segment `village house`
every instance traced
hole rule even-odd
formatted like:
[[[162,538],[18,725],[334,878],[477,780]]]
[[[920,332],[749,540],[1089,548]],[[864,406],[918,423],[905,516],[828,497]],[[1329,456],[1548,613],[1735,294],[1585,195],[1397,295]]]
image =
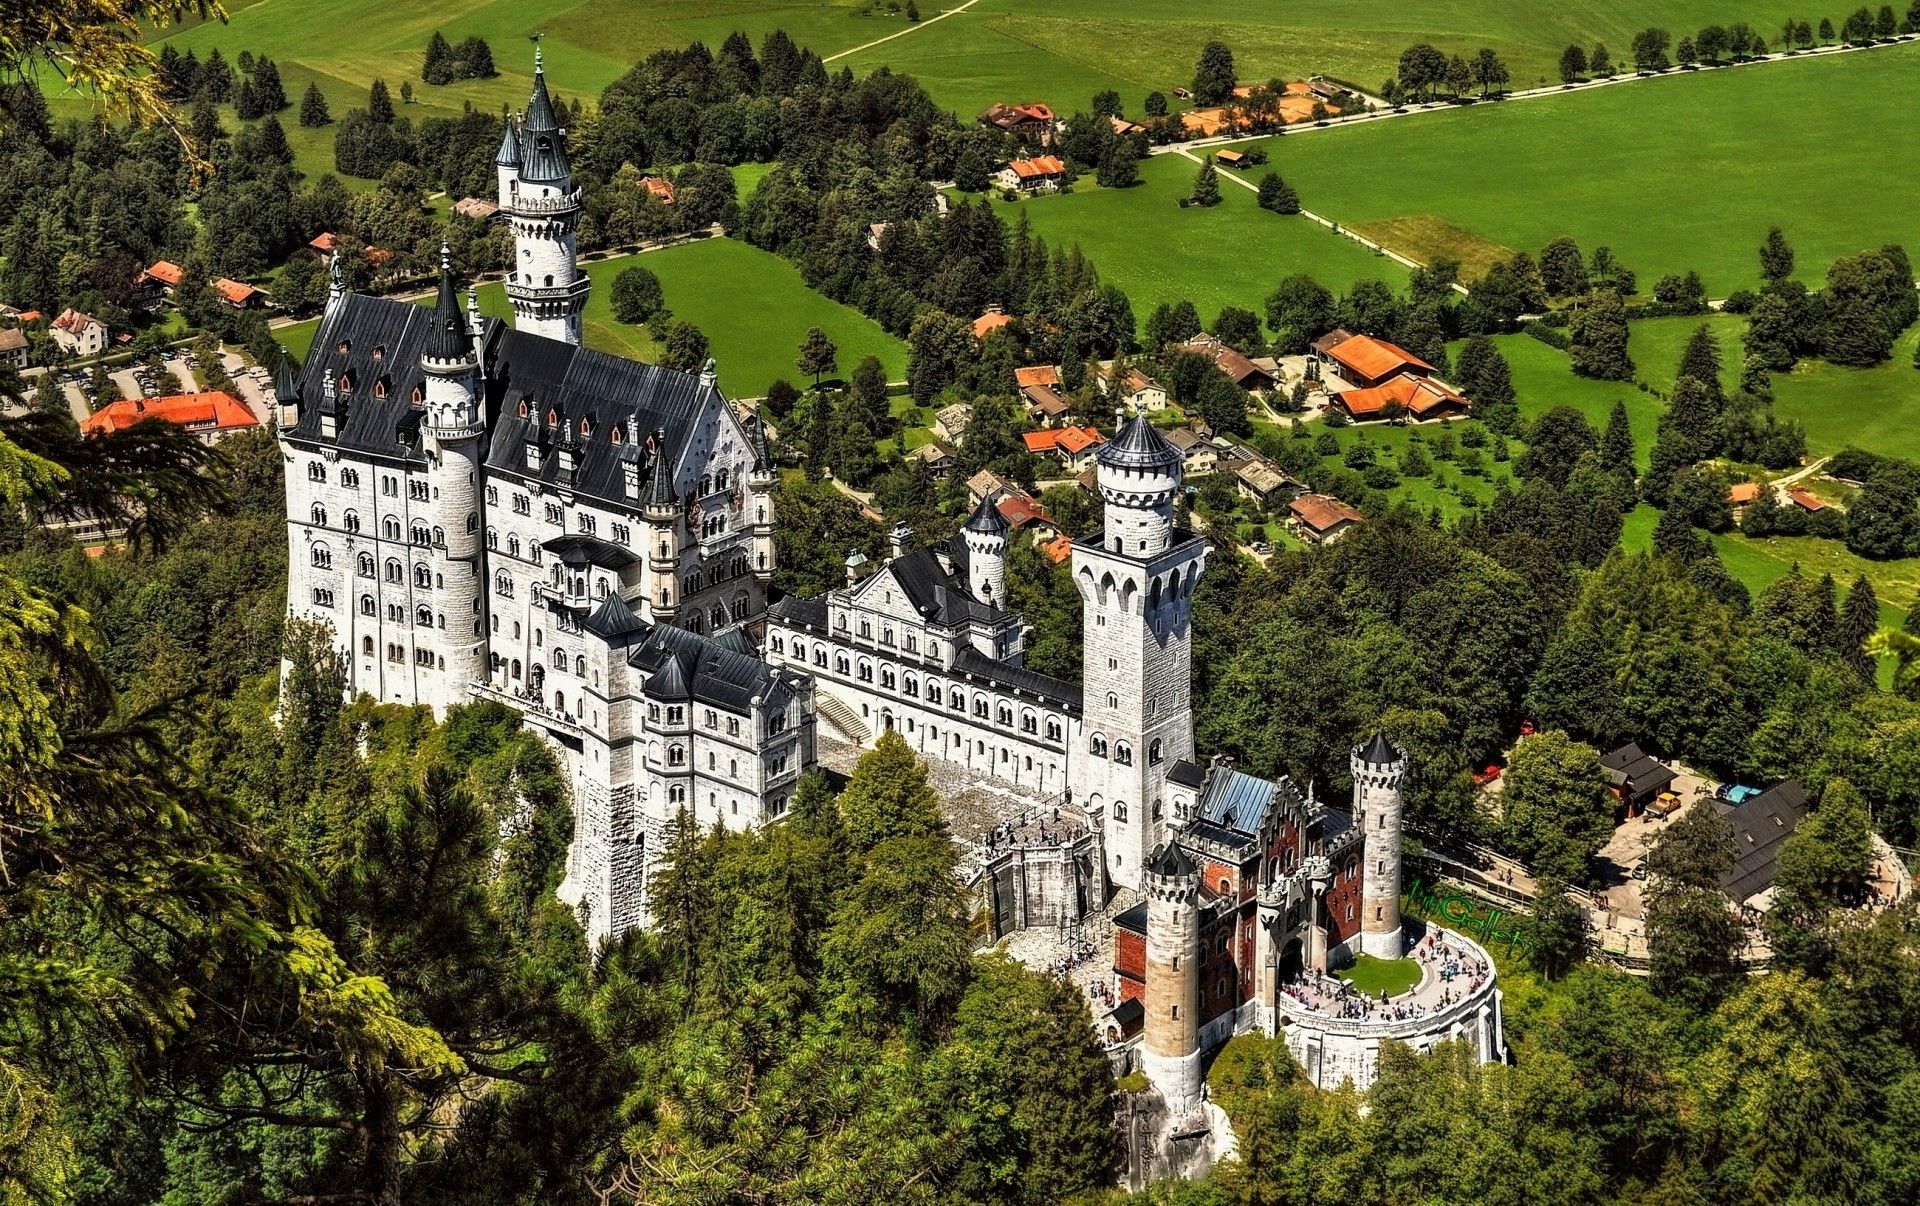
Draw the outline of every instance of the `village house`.
[[[1022,437],[1028,451],[1038,455],[1055,457],[1069,472],[1077,473],[1090,465],[1099,446],[1107,442],[1095,427],[1069,425],[1036,432],[1023,433]]]
[[[982,469],[968,479],[968,507],[976,509],[983,503],[997,504],[1001,499],[1011,496],[1027,497],[1026,492],[1015,483],[988,469]]]
[[[143,306],[151,306],[172,295],[182,282],[183,270],[179,264],[159,259],[142,272],[136,280],[136,288]]]
[[[1162,385],[1137,368],[1129,368],[1117,386],[1118,399],[1135,412],[1149,412],[1165,408],[1169,400],[1167,392]],[[1116,387],[1109,383],[1109,392],[1115,392]]]
[[[213,289],[223,302],[235,309],[253,309],[263,304],[265,295],[259,290],[249,284],[228,278],[219,278],[213,284]]]
[[[1055,117],[1050,107],[1044,103],[1031,102],[1022,104],[996,103],[979,114],[977,119],[980,124],[1020,138],[1036,141],[1043,146],[1050,146],[1053,140]]]
[[[1114,134],[1124,137],[1146,133],[1146,127],[1137,123],[1132,122],[1118,115],[1109,115],[1110,126]]]
[[[943,479],[951,475],[957,466],[957,456],[955,450],[947,444],[937,440],[933,440],[914,448],[907,454],[907,458],[926,464],[931,474],[937,479]]]
[[[105,350],[108,339],[108,329],[98,319],[70,308],[63,311],[52,323],[50,333],[58,345],[72,355],[82,357],[98,355]]]
[[[1763,488],[1760,483],[1748,481],[1733,483],[1728,490],[1726,501],[1732,506],[1736,520],[1742,516],[1748,507],[1757,501]]]
[[[957,445],[972,415],[973,409],[971,405],[963,403],[954,403],[937,411],[932,429],[938,438]]]
[[[1364,517],[1337,499],[1322,494],[1305,494],[1289,503],[1289,527],[1301,538],[1311,543],[1330,543],[1364,521]]]
[[[1722,876],[1722,885],[1728,896],[1744,907],[1764,912],[1770,907],[1778,857],[1785,843],[1811,810],[1806,791],[1796,780],[1787,780],[1738,803],[1716,801],[1716,808],[1734,829],[1735,863]]]
[[[1031,533],[1036,541],[1046,541],[1058,533],[1058,525],[1040,506],[1036,500],[1023,494],[1004,497],[996,503],[995,508],[1014,532],[1025,531]]]
[[[1673,782],[1676,776],[1674,771],[1650,755],[1643,752],[1637,743],[1630,743],[1601,756],[1600,763],[1607,775],[1609,787],[1622,806],[1625,817],[1637,816]]]
[[[1042,428],[1049,428],[1064,420],[1071,410],[1071,404],[1060,392],[1061,382],[1059,372],[1055,366],[1043,365],[1015,369],[1016,384],[1021,392],[1028,421]]]
[[[1806,513],[1811,514],[1825,509],[1828,504],[1801,486],[1793,486],[1788,489],[1787,494],[1788,501]]]
[[[492,221],[497,220],[501,208],[495,201],[474,197],[464,197],[453,206],[454,213],[465,218]]]
[[[977,341],[984,341],[993,331],[1012,323],[1014,319],[997,304],[993,304],[972,323],[972,336]]]
[[[1330,370],[1351,387],[1363,389],[1379,386],[1404,373],[1415,376],[1425,376],[1434,372],[1431,365],[1389,341],[1366,335],[1354,335],[1342,329],[1337,329],[1312,342],[1312,354],[1324,370]]]
[[[1190,428],[1178,428],[1165,432],[1168,442],[1183,454],[1183,476],[1188,479],[1210,475],[1218,469],[1221,461],[1221,448],[1213,439]]]
[[[1236,492],[1245,499],[1265,506],[1296,488],[1292,479],[1266,458],[1255,457],[1236,460],[1233,465]]]
[[[339,245],[338,237],[330,232],[321,232],[293,254],[302,258],[324,261],[330,258]]]
[[[1064,534],[1059,534],[1051,539],[1037,545],[1039,551],[1055,564],[1059,564],[1068,560],[1072,554],[1072,539]]]
[[[259,426],[259,420],[243,402],[223,390],[168,396],[155,399],[120,400],[109,404],[88,417],[81,425],[83,433],[90,435],[107,434],[128,428],[139,422],[157,418],[186,428],[204,443],[213,443],[229,434]]]
[[[1446,385],[1432,378],[1401,374],[1380,386],[1342,391],[1331,395],[1330,401],[1356,422],[1393,418],[1409,418],[1418,421],[1465,415],[1470,407],[1469,400]]]
[[[1222,149],[1215,153],[1214,157],[1221,166],[1242,171],[1250,165],[1249,157],[1240,151],[1229,149]]]
[[[1264,368],[1211,334],[1203,332],[1191,340],[1177,346],[1177,350],[1206,357],[1249,393],[1271,391],[1278,383],[1277,367]]]
[[[28,366],[29,343],[24,332],[16,328],[0,329],[0,364],[5,364],[21,370]]]
[[[1048,155],[1027,159],[1016,159],[1007,163],[997,176],[998,183],[1004,187],[1026,192],[1055,191],[1065,182],[1066,165],[1059,157]]]
[[[644,176],[638,182],[638,187],[651,195],[664,206],[671,206],[675,203],[676,195],[673,184],[665,178],[657,176]]]

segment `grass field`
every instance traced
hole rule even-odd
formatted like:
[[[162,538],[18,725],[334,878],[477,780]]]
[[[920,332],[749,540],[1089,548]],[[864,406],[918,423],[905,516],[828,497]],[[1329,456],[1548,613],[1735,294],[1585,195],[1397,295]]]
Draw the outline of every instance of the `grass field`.
[[[1671,391],[1686,344],[1697,328],[1705,324],[1714,334],[1720,343],[1723,387],[1730,392],[1737,387],[1745,355],[1741,339],[1747,325],[1746,318],[1732,315],[1710,314],[1694,317],[1677,317],[1633,320],[1629,326],[1629,354],[1634,362],[1636,379],[1663,393]]]
[[[1616,401],[1625,401],[1636,444],[1637,459],[1643,468],[1648,462],[1663,404],[1629,383],[1598,381],[1573,375],[1567,354],[1525,335],[1494,336],[1493,340],[1510,366],[1521,416],[1530,419],[1558,405],[1569,405],[1580,411],[1597,431],[1603,430]],[[1450,345],[1450,353],[1457,357],[1462,341]]]
[[[1010,224],[1025,212],[1034,230],[1056,248],[1078,244],[1099,269],[1102,279],[1125,290],[1142,325],[1157,303],[1193,300],[1204,323],[1211,324],[1223,305],[1237,305],[1263,315],[1265,298],[1286,275],[1303,271],[1339,293],[1358,280],[1377,277],[1398,290],[1405,286],[1405,268],[1303,218],[1277,215],[1259,208],[1251,191],[1223,182],[1220,206],[1179,209],[1177,200],[1190,192],[1197,165],[1181,156],[1157,156],[1141,163],[1141,183],[1123,190],[1100,189],[1086,178],[1068,195],[1041,196],[1013,205],[996,205],[996,211]]]
[[[1644,289],[1663,273],[1699,270],[1714,297],[1757,282],[1757,249],[1769,225],[1781,224],[1798,253],[1797,275],[1818,282],[1833,258],[1892,241],[1920,247],[1920,176],[1890,167],[1920,159],[1920,125],[1866,120],[1838,97],[1870,95],[1890,113],[1920,104],[1920,42],[1863,53],[1672,76],[1569,96],[1471,108],[1269,140],[1270,155],[1309,209],[1349,225],[1430,214],[1499,244],[1536,251],[1555,235],[1572,234],[1585,250],[1604,243],[1638,272]]]
[[[1460,264],[1461,278],[1475,281],[1496,263],[1508,261],[1514,256],[1514,250],[1432,215],[1422,214],[1363,223],[1349,227],[1356,233],[1384,246],[1388,246],[1421,263],[1430,263],[1443,256],[1452,258]]]
[[[1920,325],[1914,326],[1898,340],[1891,360],[1869,369],[1852,369],[1814,361],[1802,362],[1793,372],[1774,376],[1775,413],[1784,418],[1798,419],[1806,428],[1810,454],[1828,455],[1849,445],[1920,461],[1920,372],[1913,367],[1916,344],[1920,344]]]
[[[1416,961],[1406,958],[1384,960],[1374,956],[1361,954],[1347,967],[1338,970],[1336,974],[1365,996],[1377,998],[1383,990],[1390,996],[1397,996],[1408,991],[1418,984],[1422,974],[1420,966]]]
[[[617,323],[612,314],[610,296],[613,280],[623,268],[639,262],[659,276],[668,307],[678,316],[694,323],[708,336],[722,389],[732,397],[759,397],[776,377],[801,383],[793,360],[809,326],[820,325],[837,344],[843,372],[869,354],[879,356],[893,380],[904,376],[905,347],[864,315],[808,290],[793,267],[772,255],[731,239],[711,239],[630,257],[619,257],[586,265],[594,286],[583,319],[586,346],[635,359],[655,361],[658,352],[644,328]],[[285,328],[275,333],[296,357],[305,357],[316,324],[311,322]],[[482,311],[495,317],[510,318],[503,284],[483,285],[479,292]]]

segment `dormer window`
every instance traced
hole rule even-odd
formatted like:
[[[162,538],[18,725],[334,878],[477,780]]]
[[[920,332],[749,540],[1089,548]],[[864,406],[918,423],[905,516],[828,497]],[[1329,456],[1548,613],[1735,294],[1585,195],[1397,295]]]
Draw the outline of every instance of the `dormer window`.
[[[337,345],[337,350],[338,354],[345,355],[349,353],[351,348],[351,344],[349,340],[341,339]]]
[[[545,425],[550,427],[559,425],[559,413],[556,408],[550,407],[546,413],[545,420]]]
[[[419,406],[423,404],[424,400],[424,393],[422,385],[416,385],[412,390],[410,394],[410,403],[415,406]]]
[[[624,441],[624,435],[622,425],[616,424],[610,429],[609,436],[610,442],[614,445],[621,445]]]
[[[376,346],[371,353],[372,360],[376,362],[383,360],[384,356],[384,346]]]
[[[579,432],[582,437],[587,437],[591,436],[594,426],[592,416],[584,417],[580,423]]]
[[[382,376],[375,381],[373,388],[373,393],[376,398],[385,398],[388,392],[390,382],[388,377]]]
[[[517,406],[517,416],[523,419],[527,418],[530,412],[529,399],[524,397],[519,402]]]
[[[341,372],[337,379],[336,384],[337,392],[341,394],[349,394],[354,387],[354,377],[351,371]]]

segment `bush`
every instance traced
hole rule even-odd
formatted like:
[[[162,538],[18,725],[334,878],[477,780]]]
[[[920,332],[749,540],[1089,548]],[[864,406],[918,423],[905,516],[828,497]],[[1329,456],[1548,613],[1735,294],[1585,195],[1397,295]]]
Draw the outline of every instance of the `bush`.
[[[1739,289],[1729,295],[1722,305],[1722,312],[1738,315],[1750,314],[1758,301],[1758,294],[1748,289]]]
[[[1540,321],[1526,323],[1522,328],[1523,332],[1541,342],[1562,351],[1568,350],[1571,345],[1571,338],[1563,331],[1547,326]]]

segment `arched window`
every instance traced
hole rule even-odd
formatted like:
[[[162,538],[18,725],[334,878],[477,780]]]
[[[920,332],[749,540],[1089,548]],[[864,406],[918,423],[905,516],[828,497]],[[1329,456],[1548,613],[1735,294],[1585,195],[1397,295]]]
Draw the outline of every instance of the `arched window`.
[[[1090,741],[1090,752],[1096,757],[1106,757],[1108,753],[1108,743],[1106,738],[1099,734],[1094,734]]]
[[[870,661],[863,659],[858,664],[857,678],[863,682],[873,682],[873,667]]]
[[[429,566],[424,563],[417,563],[414,568],[413,577],[415,587],[430,589],[433,584],[433,576]]]
[[[917,698],[919,694],[919,683],[916,676],[910,673],[904,676],[904,693],[909,697]]]
[[[889,668],[883,668],[880,673],[880,684],[883,689],[890,690],[894,689],[896,685],[896,680],[894,671]]]
[[[1113,819],[1117,822],[1123,823],[1128,819],[1127,806],[1124,801],[1120,801],[1116,800],[1113,806]]]
[[[1122,741],[1116,743],[1114,747],[1114,757],[1116,762],[1123,765],[1132,765],[1132,751],[1129,743]]]
[[[672,766],[680,766],[685,764],[685,748],[676,744],[668,747],[668,764]]]
[[[401,527],[398,519],[391,515],[382,518],[382,539],[398,541],[401,537]]]
[[[415,626],[428,627],[433,627],[433,614],[430,607],[420,606],[415,610]]]
[[[436,526],[432,528],[431,537],[432,544],[436,547],[445,547],[445,534],[442,528]]]
[[[311,521],[314,526],[326,527],[328,518],[327,511],[323,505],[316,503],[311,506]]]
[[[361,520],[355,511],[349,509],[343,513],[343,526],[347,532],[358,534],[361,530]]]
[[[557,647],[553,650],[552,657],[552,664],[554,669],[564,672],[567,667],[567,656],[565,650]]]
[[[386,581],[392,583],[400,583],[404,581],[404,570],[400,561],[396,559],[387,559],[384,576]]]
[[[376,565],[374,557],[370,553],[362,552],[357,556],[357,571],[360,577],[373,578],[376,574]]]
[[[315,544],[311,550],[311,561],[313,566],[321,568],[331,568],[331,555],[330,550],[325,544]]]
[[[375,645],[372,636],[364,636],[362,642],[362,655],[368,657],[374,656]]]
[[[574,659],[575,663],[575,672],[576,676],[584,678],[587,672],[586,661],[583,654],[576,654]]]
[[[1046,726],[1046,735],[1048,740],[1055,741],[1061,740],[1062,732],[1062,727],[1058,719],[1049,717]]]
[[[411,527],[411,543],[418,546],[427,546],[431,544],[431,531],[426,524],[416,521]]]
[[[357,488],[359,483],[357,470],[349,468],[342,468],[340,472],[340,485],[349,488]]]
[[[1108,692],[1107,697],[1107,706],[1110,710],[1118,708],[1118,697],[1116,692]]]
[[[1021,731],[1031,734],[1038,731],[1036,714],[1029,710],[1023,710],[1021,716]]]
[[[505,598],[512,598],[514,593],[512,576],[504,570],[496,572],[495,585],[495,593]]]
[[[360,597],[360,611],[362,615],[373,616],[377,615],[376,601],[372,595],[367,594]]]
[[[996,722],[1004,727],[1012,724],[1013,715],[1010,707],[1004,703],[998,706],[996,713]]]
[[[843,653],[835,656],[835,668],[836,672],[842,675],[849,673],[850,669],[849,660]]]
[[[1149,752],[1149,764],[1159,764],[1163,759],[1163,748],[1161,739],[1155,739],[1150,743]]]
[[[310,481],[321,482],[326,481],[327,475],[326,469],[321,462],[316,461],[308,463],[308,476]]]

